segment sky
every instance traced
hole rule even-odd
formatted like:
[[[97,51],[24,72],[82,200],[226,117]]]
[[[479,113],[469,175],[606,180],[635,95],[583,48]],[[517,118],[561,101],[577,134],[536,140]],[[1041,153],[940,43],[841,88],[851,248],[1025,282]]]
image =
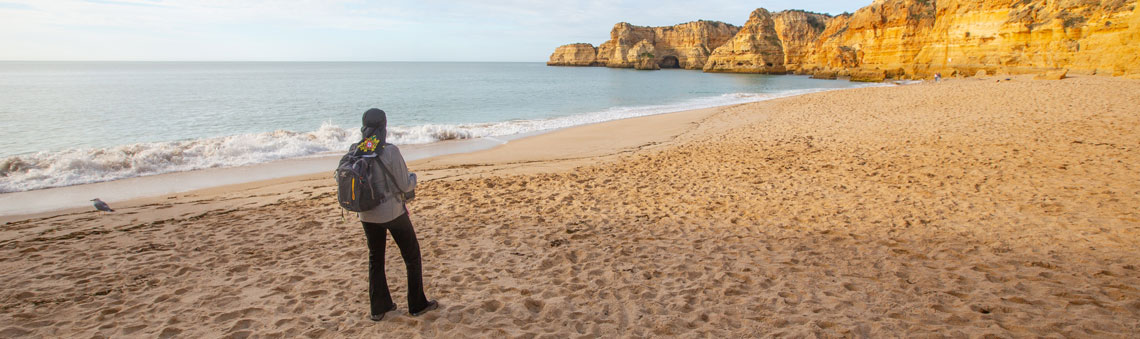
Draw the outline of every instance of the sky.
[[[0,0],[0,60],[116,60],[139,61],[545,61],[556,47],[568,43],[585,42],[597,45],[608,39],[611,27],[619,21],[644,26],[664,26],[702,19],[743,25],[751,11],[762,6],[772,11],[799,9],[835,15],[869,5],[871,0],[780,0],[758,1],[722,0],[683,1],[605,0],[568,1],[524,0],[472,0],[468,1],[406,0],[381,1],[343,0]]]

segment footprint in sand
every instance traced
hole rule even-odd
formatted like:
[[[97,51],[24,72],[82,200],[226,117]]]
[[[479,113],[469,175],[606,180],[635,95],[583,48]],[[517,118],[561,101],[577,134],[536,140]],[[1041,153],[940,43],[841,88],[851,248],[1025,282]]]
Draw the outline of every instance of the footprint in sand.
[[[454,324],[462,323],[464,318],[465,313],[471,313],[475,310],[467,310],[466,307],[459,305],[461,306],[456,306],[448,307],[445,311],[440,313],[446,314],[446,319],[450,322]]]
[[[146,325],[135,325],[131,326],[128,326],[123,329],[121,333],[125,336],[129,336],[147,327]]]
[[[214,317],[214,323],[217,324],[227,322],[234,319],[241,318],[248,318],[256,316],[264,313],[264,310],[260,308],[248,308],[241,310],[228,312],[219,314]]]
[[[175,327],[166,327],[159,333],[158,338],[161,339],[165,339],[174,338],[181,334],[183,330],[179,328]]]
[[[500,301],[496,300],[489,300],[485,302],[484,302],[481,307],[484,311],[489,312],[495,312],[502,308],[502,304]]]
[[[545,304],[543,301],[528,298],[524,300],[524,305],[529,312],[536,314],[540,313],[543,309]]]
[[[312,290],[314,291],[310,291],[302,293],[302,296],[312,298],[316,298],[327,294],[329,293],[325,290]]]
[[[243,319],[238,321],[229,329],[229,333],[233,333],[250,329],[254,323],[251,319]]]
[[[31,333],[31,332],[22,328],[12,326],[14,327],[10,327],[0,330],[0,337],[11,338],[20,337],[25,336]]]

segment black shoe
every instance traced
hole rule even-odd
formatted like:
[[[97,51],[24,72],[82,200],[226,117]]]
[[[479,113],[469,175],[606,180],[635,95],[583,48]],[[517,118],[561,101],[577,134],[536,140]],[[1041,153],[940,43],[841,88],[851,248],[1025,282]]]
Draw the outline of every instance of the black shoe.
[[[377,315],[371,315],[370,319],[373,321],[381,321],[384,317],[386,313],[392,311],[396,310],[397,307],[394,303],[389,309]]]
[[[430,300],[432,301],[429,301],[427,306],[420,310],[419,311],[411,312],[409,313],[413,316],[419,316],[430,311],[438,308],[438,302],[434,300]]]

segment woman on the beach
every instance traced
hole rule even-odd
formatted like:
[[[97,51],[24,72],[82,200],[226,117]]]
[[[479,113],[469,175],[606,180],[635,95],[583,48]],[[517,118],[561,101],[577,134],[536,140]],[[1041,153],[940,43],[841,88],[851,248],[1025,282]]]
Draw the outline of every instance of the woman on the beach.
[[[371,310],[371,321],[381,321],[386,313],[396,309],[386,282],[384,267],[386,232],[390,231],[400,250],[405,263],[408,277],[408,289],[407,293],[409,313],[415,317],[438,307],[438,302],[426,298],[423,289],[420,248],[404,202],[411,197],[416,184],[416,179],[414,173],[409,173],[404,160],[398,148],[394,145],[386,143],[386,119],[385,112],[379,109],[373,108],[365,112],[363,118],[362,141],[353,145],[353,150],[374,154],[378,161],[372,167],[370,179],[374,188],[379,192],[384,192],[387,199],[371,210],[359,213],[366,235],[369,252],[369,294]]]

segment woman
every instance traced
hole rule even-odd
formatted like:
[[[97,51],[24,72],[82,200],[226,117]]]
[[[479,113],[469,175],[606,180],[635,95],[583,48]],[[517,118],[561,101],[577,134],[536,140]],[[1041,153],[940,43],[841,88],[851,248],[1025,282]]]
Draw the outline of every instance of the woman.
[[[384,110],[373,108],[365,112],[363,118],[362,141],[353,145],[353,149],[366,156],[375,156],[377,160],[371,167],[370,179],[376,192],[383,192],[385,198],[376,208],[359,213],[366,236],[369,253],[369,292],[372,321],[381,321],[386,313],[396,309],[386,282],[384,267],[386,232],[390,231],[401,252],[407,269],[408,281],[408,299],[409,313],[415,317],[438,307],[438,302],[427,299],[423,291],[421,256],[418,242],[404,202],[412,197],[417,180],[414,173],[409,173],[399,149],[394,145],[386,143],[386,118]]]

